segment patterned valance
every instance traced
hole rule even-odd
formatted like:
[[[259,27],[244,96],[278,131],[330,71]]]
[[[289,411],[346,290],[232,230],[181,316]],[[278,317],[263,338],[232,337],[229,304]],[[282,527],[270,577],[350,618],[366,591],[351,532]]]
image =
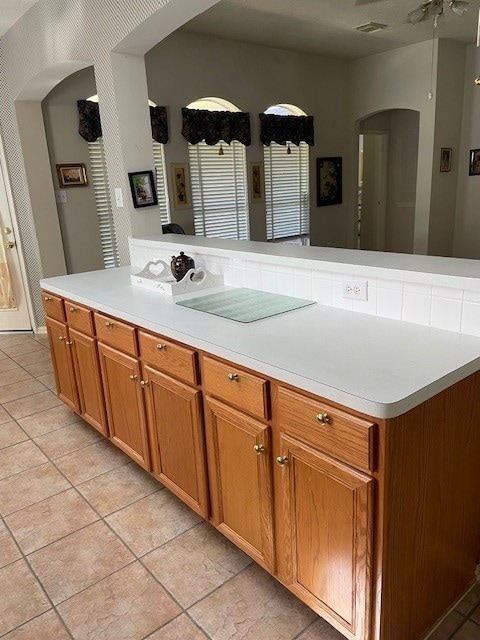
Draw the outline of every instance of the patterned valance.
[[[206,145],[214,145],[221,141],[230,144],[234,139],[248,147],[251,143],[250,114],[243,112],[215,111],[182,108],[183,123],[182,134],[187,141],[194,145],[205,139]]]
[[[313,116],[277,115],[276,114],[259,114],[261,126],[260,138],[262,143],[267,146],[274,142],[281,145],[286,145],[288,141],[298,146],[301,141],[306,142],[309,146],[314,146],[314,131]]]
[[[79,134],[88,142],[93,142],[102,136],[102,132],[99,109],[98,103],[93,102],[86,100],[78,100],[77,103],[79,115]],[[152,133],[152,138],[157,142],[165,144],[168,140],[168,127],[166,107],[158,106],[154,107],[150,106],[150,114]]]

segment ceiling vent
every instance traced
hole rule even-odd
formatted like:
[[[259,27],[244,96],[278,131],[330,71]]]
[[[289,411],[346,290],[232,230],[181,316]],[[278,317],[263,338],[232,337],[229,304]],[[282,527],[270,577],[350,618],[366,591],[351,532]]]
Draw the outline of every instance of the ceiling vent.
[[[383,30],[387,28],[387,25],[379,23],[371,22],[355,27],[355,30],[366,33],[372,33]]]

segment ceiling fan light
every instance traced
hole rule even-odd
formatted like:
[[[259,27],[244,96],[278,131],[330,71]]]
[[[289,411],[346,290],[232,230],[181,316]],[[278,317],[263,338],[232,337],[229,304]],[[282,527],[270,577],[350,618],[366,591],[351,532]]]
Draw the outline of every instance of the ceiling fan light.
[[[424,5],[421,5],[421,6],[412,11],[408,13],[408,19],[410,23],[415,24],[419,23],[422,20],[426,17],[427,13],[427,9],[428,7]]]
[[[449,5],[450,9],[455,13],[458,15],[462,16],[468,9],[469,3],[463,0],[450,0]]]

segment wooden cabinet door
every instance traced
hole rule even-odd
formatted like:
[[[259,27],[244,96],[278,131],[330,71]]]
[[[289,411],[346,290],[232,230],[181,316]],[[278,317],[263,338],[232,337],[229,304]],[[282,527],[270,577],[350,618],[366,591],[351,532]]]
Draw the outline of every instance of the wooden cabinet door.
[[[272,482],[271,463],[272,459],[270,427],[211,398],[206,398],[206,426],[211,498],[212,520],[218,529],[259,563],[270,571],[274,569]]]
[[[73,329],[69,329],[70,340],[72,344],[72,350],[81,414],[86,421],[104,435],[108,436],[107,424],[100,370],[96,343],[95,339]]]
[[[370,638],[370,619],[372,516],[373,479],[287,436],[281,435],[281,456],[276,460],[282,468],[276,469],[281,476],[283,512],[279,514],[280,543],[282,547],[279,552],[282,559],[281,576],[291,590],[310,606],[348,637],[363,640]]]
[[[126,355],[99,342],[98,344],[109,429],[109,437],[114,443],[145,469],[150,470],[150,463],[145,414],[143,404],[142,390],[140,384],[140,367],[137,359]]]
[[[70,408],[80,414],[80,408],[74,371],[71,349],[72,345],[69,336],[66,324],[48,317],[45,319],[50,346],[58,397]]]
[[[187,504],[204,518],[208,518],[207,480],[201,397],[202,392],[144,365],[144,383],[146,391],[148,414],[148,424],[152,446],[152,462],[154,475]]]

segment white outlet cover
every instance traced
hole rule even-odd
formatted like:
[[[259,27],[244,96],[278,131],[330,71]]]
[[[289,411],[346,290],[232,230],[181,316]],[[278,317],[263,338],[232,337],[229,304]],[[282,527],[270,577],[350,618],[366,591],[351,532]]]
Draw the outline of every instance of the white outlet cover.
[[[368,301],[368,281],[364,280],[342,280],[342,298],[351,299],[359,301]]]
[[[115,197],[116,205],[118,208],[123,208],[124,204],[123,203],[123,196],[122,189],[120,188],[115,188],[114,193],[115,193]]]
[[[59,190],[55,190],[55,198],[57,203],[67,203],[67,195],[66,190],[60,189]]]

